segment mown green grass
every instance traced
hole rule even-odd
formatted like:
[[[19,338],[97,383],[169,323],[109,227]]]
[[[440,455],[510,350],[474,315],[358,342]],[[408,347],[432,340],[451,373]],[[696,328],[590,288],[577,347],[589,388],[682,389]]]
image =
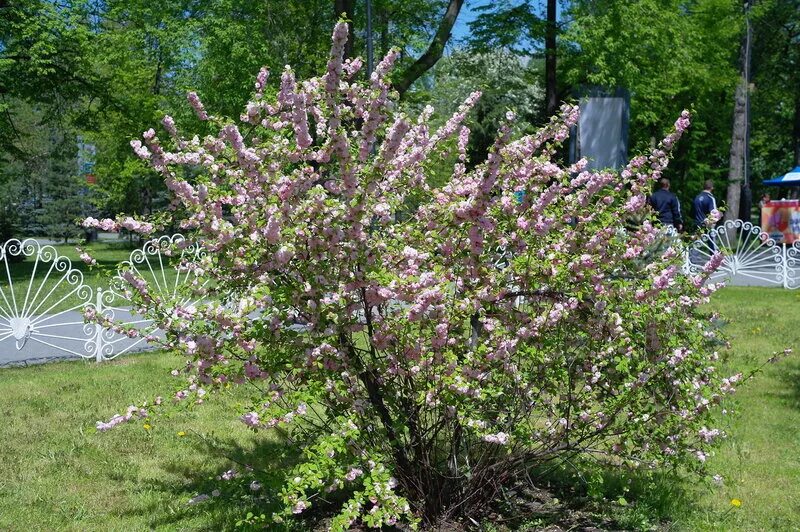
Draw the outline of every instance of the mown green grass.
[[[696,503],[690,514],[673,516],[676,528],[683,530],[800,530],[800,351],[800,293],[776,288],[745,288],[729,287],[714,296],[712,304],[728,322],[724,329],[732,344],[732,350],[722,369],[728,373],[756,368],[774,352],[791,346],[796,352],[781,362],[768,366],[750,382],[740,387],[731,403],[737,412],[722,422],[730,436],[722,447],[709,461],[710,470],[723,476],[723,486],[696,489]],[[741,500],[741,507],[736,508],[731,505],[731,499]]]
[[[215,477],[232,466],[241,471],[245,461],[259,469],[281,453],[274,438],[253,435],[234,415],[244,395],[224,394],[208,404],[150,420],[152,429],[146,430],[142,419],[102,434],[94,430],[96,420],[106,420],[129,404],[153,399],[156,394],[173,392],[180,383],[168,373],[181,362],[172,354],[152,353],[103,364],[68,362],[25,368],[0,369],[0,497],[0,530],[146,530],[152,528],[175,530],[215,530],[231,527],[251,509],[255,509],[252,497],[246,498]],[[201,504],[189,505],[188,500],[200,493],[209,493],[220,488],[221,496]]]
[[[107,364],[74,362],[0,370],[0,530],[213,530],[230,528],[249,511],[260,513],[275,499],[259,502],[247,494],[231,490],[213,477],[238,462],[252,463],[256,468],[285,467],[285,450],[277,435],[251,434],[236,418],[250,399],[239,391],[231,391],[199,407],[154,420],[148,432],[140,420],[105,434],[96,433],[93,425],[130,405],[173,390],[180,384],[168,372],[182,361],[167,353],[150,353]],[[598,489],[608,495],[607,502],[599,505],[600,513],[610,515],[617,528],[721,531],[797,530],[800,519],[800,359],[794,356],[770,366],[740,390],[728,405],[738,412],[721,418],[730,437],[709,461],[711,472],[724,476],[722,487],[688,478],[683,483],[668,474],[638,486],[611,474]],[[711,303],[728,319],[724,329],[734,345],[719,370],[728,373],[755,369],[775,351],[800,346],[800,293],[774,289],[725,288]],[[201,505],[186,504],[197,493],[209,493],[218,487],[223,493]],[[527,529],[534,530],[548,524],[534,516]],[[734,498],[742,501],[740,509],[730,506]],[[623,505],[616,503],[622,495],[628,501]]]
[[[725,430],[728,436],[707,462],[709,476],[721,475],[722,484],[669,471],[650,477],[629,476],[622,472],[606,471],[598,487],[596,479],[584,478],[585,485],[578,487],[581,492],[596,490],[600,496],[600,515],[611,516],[617,528],[647,530],[656,528],[678,531],[800,531],[800,352],[800,293],[777,288],[727,287],[713,296],[710,308],[719,312],[722,318],[722,330],[731,343],[731,349],[721,351],[721,360],[716,370],[727,376],[740,372],[750,376],[754,370],[763,369],[738,388],[737,393],[727,398],[723,406],[729,413],[717,412],[718,422],[716,426]],[[787,347],[795,349],[795,353],[773,364],[763,365],[776,352],[782,352]],[[572,475],[574,484],[580,484],[577,475]],[[739,507],[732,505],[733,499],[742,503]],[[598,505],[588,505],[597,513]],[[616,504],[621,496],[625,504]]]

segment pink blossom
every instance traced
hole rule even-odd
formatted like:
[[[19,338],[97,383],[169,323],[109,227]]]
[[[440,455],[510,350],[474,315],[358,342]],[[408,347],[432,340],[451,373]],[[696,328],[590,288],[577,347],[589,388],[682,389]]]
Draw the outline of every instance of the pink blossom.
[[[107,422],[98,421],[96,424],[96,429],[101,432],[104,432],[116,426],[130,421],[136,416],[143,418],[147,417],[147,411],[142,408],[132,405],[127,408],[125,415],[116,414]]]
[[[345,479],[349,481],[353,481],[364,473],[363,472],[360,468],[351,468],[345,476]]]
[[[260,422],[258,413],[254,412],[250,412],[245,414],[241,418],[242,422],[248,426],[255,427],[259,426]]]
[[[509,440],[509,435],[503,432],[499,432],[495,434],[488,434],[483,436],[483,440],[487,442],[502,445],[506,445]]]
[[[197,117],[201,120],[208,120],[209,117],[205,110],[203,105],[196,93],[192,91],[187,94],[187,98],[190,104],[195,111]]]
[[[174,120],[171,116],[165,115],[162,120],[162,123],[165,129],[171,136],[176,137],[178,136],[178,134]]]

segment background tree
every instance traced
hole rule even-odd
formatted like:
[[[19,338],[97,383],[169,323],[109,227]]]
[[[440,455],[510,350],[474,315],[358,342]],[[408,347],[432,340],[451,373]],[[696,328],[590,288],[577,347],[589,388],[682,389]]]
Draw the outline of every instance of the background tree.
[[[749,220],[750,214],[749,209],[750,205],[751,193],[746,177],[749,171],[748,164],[749,147],[748,140],[750,121],[750,94],[752,39],[751,6],[752,0],[744,0],[742,7],[745,19],[745,30],[741,38],[741,43],[739,47],[739,76],[734,94],[734,101],[728,179],[726,197],[727,201],[726,220],[734,220],[738,218],[743,218]]]
[[[0,168],[0,178],[4,184],[2,188],[6,208],[0,214],[7,233],[3,236],[10,238],[14,229],[18,229],[25,235],[39,235],[64,240],[82,235],[84,231],[75,223],[90,210],[89,188],[84,177],[78,175],[77,150],[74,130],[49,121],[46,109],[20,101],[14,101],[14,122],[21,139],[14,149],[4,154]]]
[[[103,80],[93,68],[91,48],[94,35],[88,23],[89,12],[84,2],[70,2],[64,6],[45,0],[31,0],[0,5],[0,150],[23,157],[25,150],[20,153],[20,142],[24,140],[15,120],[16,103],[23,102],[39,105],[43,112],[42,117],[48,122],[66,122],[76,119],[84,109],[75,103],[102,92]]]
[[[552,116],[558,106],[559,98],[557,82],[557,37],[559,30],[557,18],[557,1],[547,0],[543,3],[526,0],[503,0],[499,2],[489,2],[475,7],[479,16],[470,23],[471,34],[467,41],[470,48],[482,51],[501,49],[510,51],[528,59],[543,63],[544,108],[546,117]]]
[[[291,62],[301,77],[317,71],[324,65],[329,30],[342,12],[351,20],[353,35],[346,45],[348,55],[364,55],[366,25],[364,3],[347,0],[311,0],[307,2],[223,0],[167,0],[163,2],[74,0],[57,3],[35,0],[0,7],[0,152],[18,161],[24,158],[25,143],[17,123],[21,103],[38,106],[42,121],[81,135],[97,146],[97,206],[107,213],[142,213],[163,207],[164,187],[132,154],[128,141],[167,112],[180,120],[188,116],[182,104],[187,90],[195,90],[210,107],[227,116],[238,112],[252,88],[248,80],[265,64],[274,66],[266,92],[278,90],[280,66]],[[631,152],[649,147],[680,109],[692,106],[695,111],[695,125],[668,172],[685,206],[708,177],[723,185],[728,173],[740,41],[744,27],[740,0],[602,0],[474,2],[469,36],[460,43],[453,43],[450,34],[466,3],[454,0],[373,0],[373,37],[378,58],[394,46],[401,50],[393,83],[409,106],[425,105],[431,97],[441,103],[435,84],[450,84],[430,66],[462,48],[481,54],[514,53],[524,65],[524,76],[543,88],[544,112],[522,117],[536,125],[552,112],[553,104],[579,94],[582,87],[625,88],[631,95]],[[751,99],[752,182],[784,172],[800,155],[800,98],[797,94],[798,0],[760,0],[753,12],[753,79],[755,91]],[[493,122],[476,118],[471,149],[477,158],[486,150],[478,125]],[[501,98],[495,103],[480,103],[475,116],[503,116]],[[205,124],[195,124],[193,134],[205,135]],[[465,85],[473,81],[463,69]]]
[[[547,117],[552,116],[556,112],[558,105],[556,92],[557,86],[556,80],[557,60],[556,52],[557,48],[556,44],[557,32],[557,4],[556,0],[547,0],[546,28],[545,35],[545,91],[546,97],[545,108]]]
[[[506,113],[511,110],[519,116],[518,132],[529,132],[534,124],[542,122],[544,94],[540,80],[539,70],[529,57],[519,55],[509,50],[495,48],[485,52],[466,50],[455,51],[439,63],[434,69],[431,87],[424,100],[434,106],[445,117],[457,111],[459,105],[474,91],[481,91],[482,95],[475,105],[468,121],[471,131],[470,141],[467,147],[469,164],[474,166],[485,160],[499,128],[504,121]]]
[[[75,239],[84,236],[84,230],[78,223],[87,213],[91,212],[89,192],[85,177],[76,175],[74,168],[72,173],[65,171],[59,172],[55,179],[48,180],[44,193],[47,200],[43,202],[38,219],[41,226],[41,233],[57,241],[68,243],[70,239]]]
[[[564,77],[571,86],[584,85],[627,89],[631,96],[631,149],[640,150],[652,145],[670,121],[668,117],[686,107],[694,108],[694,125],[667,175],[673,179],[673,188],[686,206],[700,189],[705,178],[722,183],[727,173],[732,93],[737,78],[736,57],[742,21],[741,7],[735,0],[699,0],[688,5],[680,0],[660,1],[574,0],[569,11],[571,22],[564,39],[569,42],[570,51],[563,59]]]
[[[450,0],[442,16],[435,33],[424,53],[400,73],[393,82],[393,86],[401,96],[410,88],[412,84],[436,64],[443,55],[445,47],[451,36],[452,29],[464,3],[464,0]]]
[[[752,7],[753,27],[753,44],[752,69],[753,91],[751,97],[751,162],[756,192],[761,191],[758,178],[767,178],[783,174],[790,168],[800,165],[800,3],[796,0],[762,0]]]

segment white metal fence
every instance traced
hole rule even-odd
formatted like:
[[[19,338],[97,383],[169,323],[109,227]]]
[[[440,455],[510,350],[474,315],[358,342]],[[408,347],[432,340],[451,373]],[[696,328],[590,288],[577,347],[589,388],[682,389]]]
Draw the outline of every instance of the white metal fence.
[[[189,298],[181,297],[183,285],[198,282],[185,266],[187,261],[197,260],[203,252],[196,246],[190,245],[181,234],[153,239],[131,253],[128,259],[120,264],[116,274],[106,286],[91,286],[87,284],[81,271],[74,267],[70,259],[62,255],[52,245],[43,245],[34,239],[20,240],[12,239],[0,246],[0,366],[33,360],[78,357],[100,361],[107,360],[146,347],[146,339],[163,335],[150,320],[136,313],[128,303],[130,286],[121,276],[126,269],[146,281],[151,293],[185,304]],[[110,327],[85,322],[83,312],[93,306],[96,313],[113,321],[116,326]]]
[[[729,285],[738,286],[781,286],[788,289],[800,289],[800,240],[790,245],[778,243],[759,227],[751,223],[740,220],[730,220],[704,234],[688,246],[685,257],[687,273],[695,273],[700,271],[713,254],[718,251],[723,253],[724,259],[717,271],[711,276],[710,281],[715,282],[723,280]]]

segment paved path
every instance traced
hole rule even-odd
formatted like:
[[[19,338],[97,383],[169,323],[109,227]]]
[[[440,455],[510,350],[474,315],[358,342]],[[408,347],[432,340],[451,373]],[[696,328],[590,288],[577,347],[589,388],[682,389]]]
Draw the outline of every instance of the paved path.
[[[86,343],[93,340],[95,332],[95,324],[83,324],[83,317],[80,312],[70,311],[52,318],[42,317],[36,318],[33,332],[26,338],[17,339],[11,330],[13,327],[6,318],[0,318],[0,356],[0,366],[21,365],[44,362],[52,360],[78,359],[84,357],[94,361],[94,346]],[[113,346],[113,355],[124,351],[124,354],[146,350],[152,348],[141,338],[130,339],[119,335],[114,335],[109,339]],[[126,311],[116,311],[115,319],[119,321],[129,321],[136,318]],[[24,331],[26,323],[20,328]]]
[[[98,241],[102,242],[126,244],[130,241],[126,236],[120,237],[118,233],[99,232],[97,236]],[[22,236],[17,238],[22,241],[28,239],[36,240],[41,245],[63,245],[65,244],[63,239],[54,239],[46,237],[37,237],[39,236],[28,237]],[[76,245],[81,239],[70,238],[66,245]]]

